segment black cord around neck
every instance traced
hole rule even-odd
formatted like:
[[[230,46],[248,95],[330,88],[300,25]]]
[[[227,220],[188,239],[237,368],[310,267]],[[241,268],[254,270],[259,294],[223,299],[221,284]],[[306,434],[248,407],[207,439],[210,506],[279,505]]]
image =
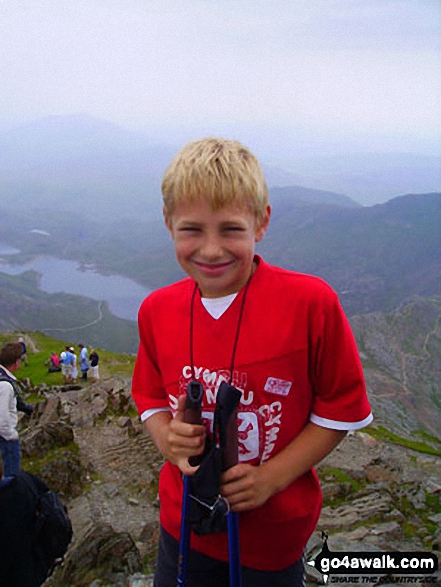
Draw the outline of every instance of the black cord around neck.
[[[193,347],[194,333],[194,302],[198,286],[196,282],[193,291],[191,300],[190,313],[190,362],[192,377],[195,381],[196,377],[195,375],[194,360],[194,351]]]

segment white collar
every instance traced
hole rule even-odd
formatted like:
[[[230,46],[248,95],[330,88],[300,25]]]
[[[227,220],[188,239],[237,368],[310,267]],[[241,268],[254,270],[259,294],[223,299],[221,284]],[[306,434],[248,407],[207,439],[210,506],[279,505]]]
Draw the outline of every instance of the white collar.
[[[201,298],[201,302],[210,315],[215,319],[219,319],[223,315],[233,302],[237,295],[237,292],[226,296],[215,298]]]

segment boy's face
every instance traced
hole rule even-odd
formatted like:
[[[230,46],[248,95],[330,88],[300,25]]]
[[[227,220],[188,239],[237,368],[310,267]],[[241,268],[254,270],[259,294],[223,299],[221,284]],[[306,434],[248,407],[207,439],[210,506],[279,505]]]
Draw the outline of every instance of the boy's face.
[[[271,207],[267,207],[264,221],[258,225],[253,214],[234,205],[224,207],[217,211],[213,211],[209,203],[201,198],[195,202],[178,204],[173,214],[165,220],[174,241],[176,257],[183,270],[197,282],[202,296],[210,298],[221,297],[238,292],[245,285],[253,270],[254,244],[262,239],[268,225]]]

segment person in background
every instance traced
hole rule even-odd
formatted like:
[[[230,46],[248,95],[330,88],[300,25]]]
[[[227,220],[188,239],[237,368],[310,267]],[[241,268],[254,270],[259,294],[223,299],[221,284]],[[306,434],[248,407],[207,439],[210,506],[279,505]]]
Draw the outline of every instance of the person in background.
[[[60,358],[56,353],[52,352],[50,357],[48,361],[45,362],[46,365],[48,365],[48,371],[49,373],[58,372],[62,370],[60,366]]]
[[[81,377],[83,381],[87,381],[87,377],[89,368],[88,353],[87,349],[83,344],[79,344],[78,347],[80,352],[79,355],[79,364],[81,373]]]
[[[27,347],[24,341],[24,339],[23,337],[19,337],[18,340],[18,345],[19,343],[22,349],[22,358],[21,356],[22,364],[24,364],[26,366],[28,365],[27,354]]]
[[[40,587],[46,579],[46,572],[33,546],[33,539],[36,520],[36,497],[27,483],[23,480],[23,476],[29,475],[41,491],[47,490],[46,485],[39,479],[31,474],[22,472],[18,475],[13,477],[5,474],[2,460],[0,458],[0,585],[7,587]]]
[[[0,382],[0,451],[4,465],[5,475],[11,477],[19,473],[20,467],[20,447],[19,436],[17,430],[18,416],[16,390],[13,383],[5,379],[16,381],[14,373],[21,367],[22,347],[19,343],[7,343],[0,351],[0,375],[2,379]]]
[[[68,347],[67,345],[60,355],[60,361],[63,380],[63,384],[72,383],[73,365],[73,360],[74,358]]]
[[[89,354],[90,366],[90,375],[91,379],[95,381],[99,379],[99,356],[95,349],[92,349],[90,356]]]
[[[68,347],[68,352],[72,355],[71,359],[72,369],[72,382],[75,383],[78,376],[77,360],[77,356],[76,356],[74,347]]]

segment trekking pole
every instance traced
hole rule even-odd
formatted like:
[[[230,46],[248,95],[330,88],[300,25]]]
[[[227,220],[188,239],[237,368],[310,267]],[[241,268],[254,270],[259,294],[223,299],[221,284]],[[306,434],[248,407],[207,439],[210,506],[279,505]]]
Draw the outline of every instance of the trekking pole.
[[[183,475],[183,491],[179,551],[177,587],[187,587],[188,556],[190,544],[190,527],[186,520],[189,506],[190,490],[190,479],[188,475]],[[202,424],[201,413],[201,409],[203,394],[203,387],[199,382],[191,381],[187,387],[187,392],[184,415],[184,422],[194,424]],[[193,466],[197,465],[200,457],[189,457],[189,463]]]
[[[222,470],[225,471],[238,463],[237,409],[241,396],[241,392],[229,383],[223,382],[219,388],[217,396],[217,405],[220,414],[219,419],[219,431],[222,460]],[[230,587],[241,587],[242,584],[238,514],[228,510],[227,517],[228,547],[229,559],[229,565]]]

